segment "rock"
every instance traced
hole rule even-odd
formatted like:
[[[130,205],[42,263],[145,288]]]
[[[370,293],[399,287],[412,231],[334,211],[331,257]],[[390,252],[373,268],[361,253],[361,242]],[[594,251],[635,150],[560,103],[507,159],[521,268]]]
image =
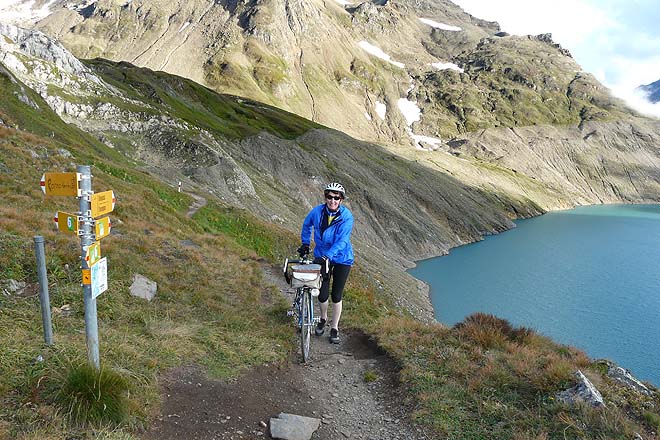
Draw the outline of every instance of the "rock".
[[[21,281],[17,281],[12,279],[8,279],[10,280],[5,281],[3,287],[3,292],[7,295],[21,295],[27,286],[26,282]]]
[[[276,417],[270,419],[270,429],[271,435],[274,439],[291,440],[309,440],[314,432],[319,428],[321,422],[319,419],[296,415],[281,413]]]
[[[53,307],[52,312],[53,315],[60,315],[64,317],[70,316],[73,312],[72,308],[69,304],[65,304],[60,307]]]
[[[578,380],[578,384],[570,389],[561,392],[556,395],[556,399],[572,406],[579,401],[584,402],[594,407],[606,407],[601,394],[579,369],[575,374]]]
[[[610,364],[607,375],[611,378],[627,387],[647,396],[652,396],[653,392],[646,387],[646,386],[633,376],[631,375],[629,371],[623,368],[613,364]]]
[[[130,291],[131,295],[151,301],[155,297],[157,290],[157,282],[152,281],[140,274],[135,274],[133,278],[133,282],[130,287]]]

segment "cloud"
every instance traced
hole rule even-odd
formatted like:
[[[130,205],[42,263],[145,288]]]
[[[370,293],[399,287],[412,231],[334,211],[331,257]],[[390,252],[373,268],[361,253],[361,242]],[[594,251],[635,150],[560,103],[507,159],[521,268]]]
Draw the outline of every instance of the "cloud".
[[[589,36],[594,30],[602,27],[615,25],[603,11],[581,0],[555,0],[551,2],[534,0],[502,0],[498,1],[476,0],[455,0],[454,2],[473,15],[485,19],[499,22],[503,31],[518,35],[533,35],[545,33],[552,33],[554,39],[567,46],[572,46],[578,44]]]

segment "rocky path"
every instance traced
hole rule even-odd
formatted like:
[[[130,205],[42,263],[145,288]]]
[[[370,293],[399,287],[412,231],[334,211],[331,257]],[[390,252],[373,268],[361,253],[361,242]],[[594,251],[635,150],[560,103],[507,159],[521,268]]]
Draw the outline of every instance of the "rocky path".
[[[341,344],[330,344],[326,336],[313,337],[311,359],[307,364],[301,364],[299,352],[293,353],[287,364],[260,366],[231,381],[210,380],[198,367],[186,367],[173,370],[162,382],[163,401],[162,412],[150,430],[143,435],[143,439],[270,439],[270,418],[282,413],[287,413],[319,419],[321,424],[311,438],[321,440],[354,439],[393,440],[428,439],[421,429],[409,423],[410,408],[398,384],[397,370],[393,362],[385,355],[363,334],[353,331],[343,331]],[[286,296],[286,285],[278,279],[276,268],[265,268],[266,275]]]
[[[191,192],[187,192],[190,196],[194,198],[194,200],[189,207],[189,209],[187,213],[187,217],[192,217],[196,212],[207,204],[207,199],[196,194]]]

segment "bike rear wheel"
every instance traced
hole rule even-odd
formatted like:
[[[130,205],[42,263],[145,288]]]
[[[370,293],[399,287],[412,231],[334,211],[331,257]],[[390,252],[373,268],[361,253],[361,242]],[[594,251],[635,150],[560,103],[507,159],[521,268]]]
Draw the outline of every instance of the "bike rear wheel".
[[[300,336],[301,340],[301,350],[303,358],[303,362],[307,362],[309,358],[310,350],[311,333],[313,325],[313,309],[312,311],[313,304],[311,300],[311,294],[307,288],[303,293],[301,304],[301,311],[302,323]]]

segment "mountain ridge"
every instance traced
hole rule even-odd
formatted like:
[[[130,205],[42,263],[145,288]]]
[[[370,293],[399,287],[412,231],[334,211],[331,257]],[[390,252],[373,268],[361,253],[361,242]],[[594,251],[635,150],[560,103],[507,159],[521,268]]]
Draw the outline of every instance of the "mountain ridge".
[[[622,102],[615,99],[591,75],[585,74],[565,50],[553,42],[549,33],[533,37],[503,36],[497,23],[476,19],[449,1],[433,2],[366,2],[344,8],[336,2],[271,0],[256,2],[133,2],[126,4],[99,0],[91,13],[83,15],[63,7],[38,23],[36,27],[57,38],[80,58],[104,57],[188,77],[215,90],[271,104],[356,137],[385,144],[402,144],[431,149],[458,134],[488,127],[546,124],[578,124],[585,120],[605,120],[633,114]],[[419,106],[417,119],[406,116],[405,106]],[[447,67],[453,64],[463,72]]]

